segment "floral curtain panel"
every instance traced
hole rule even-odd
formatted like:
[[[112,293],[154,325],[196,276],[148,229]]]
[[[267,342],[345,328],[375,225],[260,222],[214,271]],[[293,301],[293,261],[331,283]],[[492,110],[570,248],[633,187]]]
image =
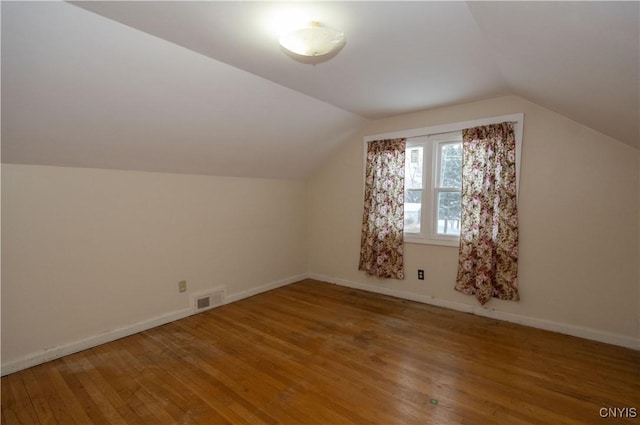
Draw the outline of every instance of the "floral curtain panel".
[[[369,142],[367,150],[364,208],[359,269],[364,271],[369,275],[386,278],[404,279],[403,249],[404,207],[404,187],[405,145],[406,139],[389,139]]]
[[[518,229],[516,179],[516,144],[513,123],[506,122],[463,130],[463,168],[461,230],[457,279],[455,289],[464,293],[475,295],[479,302],[483,305],[493,297],[501,299],[515,301],[519,299],[517,279],[518,244]]]

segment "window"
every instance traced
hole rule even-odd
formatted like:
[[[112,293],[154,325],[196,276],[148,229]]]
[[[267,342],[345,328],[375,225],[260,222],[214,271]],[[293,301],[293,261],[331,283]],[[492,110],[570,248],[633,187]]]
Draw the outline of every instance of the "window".
[[[407,139],[405,167],[405,208],[404,225],[405,239],[410,241],[414,239],[427,240],[449,244],[457,244],[460,231],[460,214],[462,151],[462,131],[456,131],[437,135],[412,137]]]
[[[496,117],[382,134],[365,137],[365,142],[384,139],[406,138],[405,167],[404,242],[454,246],[459,246],[461,200],[462,160],[462,129],[509,121],[515,122],[516,144],[516,185],[518,185],[522,136],[524,117],[523,113]]]

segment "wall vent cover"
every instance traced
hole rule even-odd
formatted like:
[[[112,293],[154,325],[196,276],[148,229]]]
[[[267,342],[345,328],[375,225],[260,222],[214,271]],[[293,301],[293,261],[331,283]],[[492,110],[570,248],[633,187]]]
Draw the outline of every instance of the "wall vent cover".
[[[194,295],[192,299],[192,304],[195,312],[200,312],[208,310],[225,304],[226,292],[225,288],[218,288],[214,289]]]
[[[197,307],[196,305],[197,310],[205,309],[206,308],[210,307],[211,303],[211,298],[208,296],[203,296],[205,297],[198,298],[197,301]]]

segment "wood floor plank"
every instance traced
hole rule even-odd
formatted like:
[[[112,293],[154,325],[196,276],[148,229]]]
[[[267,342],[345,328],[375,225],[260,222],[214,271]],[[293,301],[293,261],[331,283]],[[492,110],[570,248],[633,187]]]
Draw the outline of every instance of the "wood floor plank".
[[[213,341],[215,347],[213,359],[208,357],[211,348],[202,347],[206,338],[195,326],[191,332],[199,337],[189,340],[181,339],[184,332],[175,332],[171,340],[160,334],[154,334],[153,337],[170,347],[178,353],[183,365],[188,367],[192,374],[191,380],[217,394],[217,398],[244,408],[248,412],[259,417],[263,421],[267,423],[278,423],[268,413],[260,410],[260,406],[268,400],[270,394],[277,392],[271,382],[262,381],[254,377],[255,370],[244,367],[236,368],[243,363],[236,360],[240,349],[236,347],[237,339],[221,343]],[[223,362],[214,360],[220,356],[219,349],[225,353]],[[289,417],[289,422],[294,422],[293,418]],[[180,326],[172,324],[171,328]]]
[[[79,369],[77,371],[77,379],[93,402],[101,412],[104,417],[104,423],[116,425],[121,424],[126,424],[126,420],[120,415],[116,407],[122,404],[121,402],[111,403],[109,398],[110,392],[105,390],[105,381],[97,374],[93,373],[95,370],[86,355],[89,350],[74,355],[74,361]],[[97,377],[98,382],[95,381]]]
[[[243,423],[242,417],[260,417],[259,423],[276,424],[275,420],[266,414],[260,414],[243,393],[243,387],[239,387],[232,377],[228,376],[225,359],[218,359],[211,362],[198,358],[198,353],[194,348],[195,340],[186,343],[180,339],[180,330],[172,324],[167,326],[160,332],[150,332],[146,336],[160,347],[164,347],[161,352],[161,360],[167,364],[179,365],[179,369],[170,368],[170,373],[196,394],[211,408],[217,423]],[[237,413],[241,407],[244,412],[238,418]],[[227,408],[234,405],[234,409]],[[214,352],[219,351],[213,347]]]
[[[122,400],[122,404],[118,403],[117,412],[129,423],[135,423],[152,425],[158,423],[158,418],[143,401],[146,397],[144,384],[146,382],[139,371],[128,361],[124,346],[127,342],[127,337],[123,340],[115,341],[111,347],[105,345],[92,349],[96,356],[92,362],[99,365],[99,372],[110,384],[117,395],[116,401]]]
[[[102,422],[102,418],[95,415],[93,409],[85,403],[87,399],[86,393],[74,392],[69,386],[67,381],[63,375],[66,371],[64,365],[64,361],[57,361],[58,366],[48,370],[49,377],[54,389],[64,401],[65,409],[73,419],[76,424],[83,424],[98,423]],[[69,374],[69,378],[74,376]],[[77,396],[81,394],[80,398]]]
[[[7,377],[7,384],[2,386],[3,396],[5,391],[7,392],[8,402],[14,406],[6,415],[7,423],[26,424],[37,423],[38,421],[37,414],[26,389],[19,374],[14,374]],[[3,413],[3,419],[6,417]]]
[[[178,421],[183,422],[188,419],[196,423],[206,423],[211,420],[217,423],[242,423],[242,419],[231,412],[225,415],[213,407],[221,401],[220,394],[224,395],[226,391],[213,392],[214,386],[203,388],[199,383],[206,382],[199,369],[191,367],[184,362],[184,358],[169,350],[149,336],[136,335],[127,344],[127,350],[131,356],[131,361],[138,366],[145,369],[145,378],[149,384],[153,385],[150,391],[156,398],[165,402],[165,409],[169,406],[173,416]],[[209,404],[208,398],[216,394],[215,403]],[[152,355],[158,350],[164,351],[162,356]],[[175,370],[175,364],[179,364],[179,369]],[[201,397],[203,393],[207,397]]]
[[[640,416],[640,352],[417,303],[314,281],[306,280],[13,374],[2,378],[2,424],[10,424],[330,424],[471,424],[492,425],[638,423],[640,417],[600,418],[600,408],[633,408]]]
[[[333,361],[322,363],[323,373],[335,369],[335,374],[339,376],[349,373],[359,380],[371,382],[372,377],[376,383],[383,384],[376,387],[376,391],[382,393],[385,397],[392,398],[401,390],[393,381],[386,378],[384,373],[380,373],[381,361],[377,358],[372,357],[372,353],[366,350],[370,339],[377,338],[371,332],[365,330],[348,339],[347,337],[340,347],[338,342],[334,341],[333,345],[324,348],[334,354]],[[269,316],[275,316],[273,320],[274,324],[280,323],[287,315],[278,316],[278,307],[270,309]],[[420,414],[424,400],[429,400],[423,393],[412,407]],[[355,392],[360,396],[373,398],[373,395],[367,395],[370,386],[362,390]],[[402,404],[405,408],[405,415],[408,414],[409,401],[408,397],[403,397]],[[362,358],[352,359],[356,350],[364,354]],[[332,329],[332,336],[338,334],[337,329]],[[399,350],[401,346],[395,345],[391,350]],[[407,378],[415,375],[405,374],[405,384]],[[377,415],[384,415],[386,412],[378,412]],[[269,320],[265,315],[261,321]],[[408,359],[405,355],[404,363]],[[340,356],[334,355],[340,352]],[[379,404],[372,400],[373,404]],[[360,326],[365,325],[360,322]],[[393,391],[388,390],[393,387]],[[356,402],[351,399],[351,403]]]
[[[46,401],[56,422],[60,424],[77,424],[66,404],[64,399],[64,395],[57,391],[53,382],[50,376],[52,370],[55,370],[61,362],[61,360],[56,360],[31,368],[35,380],[37,381],[42,392],[43,397]]]
[[[37,415],[39,423],[46,425],[50,425],[58,423],[50,406],[49,402],[44,393],[38,381],[35,377],[32,369],[27,369],[19,372],[33,405]]]
[[[252,364],[257,368],[268,372],[276,380],[283,383],[287,388],[278,395],[279,399],[287,400],[291,404],[300,394],[304,394],[306,398],[318,397],[324,400],[316,405],[327,408],[314,417],[321,419],[325,415],[331,416],[324,423],[362,423],[366,422],[362,417],[351,412],[346,413],[333,399],[324,397],[321,393],[329,387],[334,389],[336,382],[323,374],[312,374],[308,365],[313,361],[310,353],[300,350],[292,354],[290,347],[296,347],[284,342],[273,332],[259,330],[245,323],[239,323],[230,317],[228,321],[226,317],[215,321],[221,328],[209,330],[214,334],[234,333],[238,335],[254,334],[254,338],[250,342],[252,346],[249,357],[243,360]],[[273,411],[277,404],[269,404],[269,410]],[[308,408],[314,404],[309,403],[304,406],[308,415]],[[310,386],[309,381],[313,381],[314,385]],[[295,357],[300,361],[291,361]]]

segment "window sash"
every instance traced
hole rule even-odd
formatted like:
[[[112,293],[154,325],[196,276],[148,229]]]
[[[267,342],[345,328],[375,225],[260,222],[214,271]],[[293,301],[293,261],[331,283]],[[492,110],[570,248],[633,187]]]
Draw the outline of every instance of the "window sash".
[[[420,207],[418,211],[418,219],[419,231],[409,230],[414,227],[411,221],[407,221],[407,217],[409,217],[409,215],[413,215],[414,211],[411,211],[406,208],[407,202],[405,202],[405,212],[404,210],[405,218],[405,226],[404,231],[405,235],[415,235],[419,234],[422,229],[422,216],[424,212],[423,204],[424,194],[424,189],[408,189],[404,192],[412,192],[420,195],[419,197],[421,201],[420,203]]]
[[[405,240],[410,239],[424,239],[426,234],[425,229],[429,226],[430,216],[429,208],[426,208],[425,202],[426,194],[429,194],[431,186],[431,177],[429,172],[426,172],[426,164],[432,164],[432,154],[433,154],[429,148],[429,142],[428,137],[417,137],[407,140],[406,145],[406,151],[410,151],[411,148],[420,147],[422,148],[423,159],[422,178],[421,200],[420,221],[419,232],[405,232]],[[418,189],[410,189],[406,191],[418,191]]]
[[[444,174],[444,159],[442,155],[443,147],[450,145],[460,145],[460,153],[462,156],[462,131],[453,134],[449,133],[447,138],[452,140],[439,141],[434,143],[435,147],[436,168],[437,168],[435,176],[435,183],[434,187],[438,189],[450,189],[456,191],[461,191],[461,187],[449,186],[443,186]],[[460,157],[460,165],[462,165],[462,157]],[[462,175],[460,172],[460,182],[462,179]]]

